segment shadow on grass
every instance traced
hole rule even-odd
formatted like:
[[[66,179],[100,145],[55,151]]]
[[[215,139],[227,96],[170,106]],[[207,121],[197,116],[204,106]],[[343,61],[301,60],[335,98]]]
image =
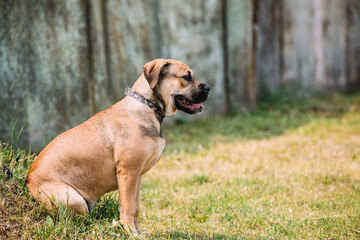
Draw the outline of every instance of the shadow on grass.
[[[350,95],[335,95],[313,99],[298,99],[286,102],[281,102],[274,104],[260,104],[257,110],[253,112],[246,112],[234,114],[232,116],[201,119],[193,121],[177,120],[174,124],[165,126],[163,130],[165,134],[167,143],[164,153],[171,153],[175,151],[183,151],[195,154],[202,148],[208,148],[218,143],[224,143],[233,141],[237,139],[259,139],[268,138],[281,135],[288,131],[299,127],[312,121],[324,118],[340,118],[346,114],[352,108],[360,109],[360,94],[354,94]]]
[[[225,240],[235,240],[246,239],[245,237],[228,235],[223,235],[215,234],[209,235],[198,233],[183,232],[177,231],[168,231],[163,233],[159,233],[149,236],[151,240],[152,239],[198,239]]]

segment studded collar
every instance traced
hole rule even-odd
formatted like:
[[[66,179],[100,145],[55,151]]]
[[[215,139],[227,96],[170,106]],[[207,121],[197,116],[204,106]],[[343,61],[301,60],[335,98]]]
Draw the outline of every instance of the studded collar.
[[[132,92],[130,88],[126,88],[124,92],[126,95],[131,97],[146,105],[150,108],[154,110],[156,116],[160,123],[162,123],[162,121],[165,116],[163,112],[160,107],[152,102],[141,95],[135,92]]]

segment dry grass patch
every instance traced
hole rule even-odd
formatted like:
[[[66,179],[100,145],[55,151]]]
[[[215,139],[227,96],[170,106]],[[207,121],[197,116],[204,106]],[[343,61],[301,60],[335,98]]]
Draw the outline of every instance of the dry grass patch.
[[[146,193],[146,215],[159,217],[153,221],[144,222],[155,233],[169,230],[169,224],[164,224],[164,219],[177,223],[170,228],[174,231],[182,229],[181,233],[203,234],[204,238],[214,236],[218,238],[226,237],[233,238],[241,237],[250,238],[256,237],[295,238],[360,238],[360,113],[355,111],[346,114],[340,118],[320,118],[297,128],[286,131],[283,135],[262,139],[239,139],[229,143],[218,143],[211,147],[199,150],[196,155],[187,153],[173,153],[168,155],[145,177],[144,182],[153,185],[153,189]],[[156,202],[167,202],[165,209]]]

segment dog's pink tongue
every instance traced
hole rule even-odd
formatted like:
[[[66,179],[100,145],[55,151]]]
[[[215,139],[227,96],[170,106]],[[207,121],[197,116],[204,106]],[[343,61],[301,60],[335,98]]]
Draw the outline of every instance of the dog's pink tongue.
[[[192,105],[191,103],[191,108],[192,110],[197,109],[202,109],[205,107],[203,105],[199,103],[200,104],[197,104],[193,103]]]

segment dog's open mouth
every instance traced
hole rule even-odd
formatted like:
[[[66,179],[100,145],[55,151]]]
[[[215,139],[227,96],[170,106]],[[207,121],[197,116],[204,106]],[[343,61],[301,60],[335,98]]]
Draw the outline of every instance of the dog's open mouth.
[[[202,111],[204,107],[201,103],[195,103],[192,101],[180,95],[176,96],[175,97],[175,104],[176,108],[190,114],[196,114],[202,112]]]

